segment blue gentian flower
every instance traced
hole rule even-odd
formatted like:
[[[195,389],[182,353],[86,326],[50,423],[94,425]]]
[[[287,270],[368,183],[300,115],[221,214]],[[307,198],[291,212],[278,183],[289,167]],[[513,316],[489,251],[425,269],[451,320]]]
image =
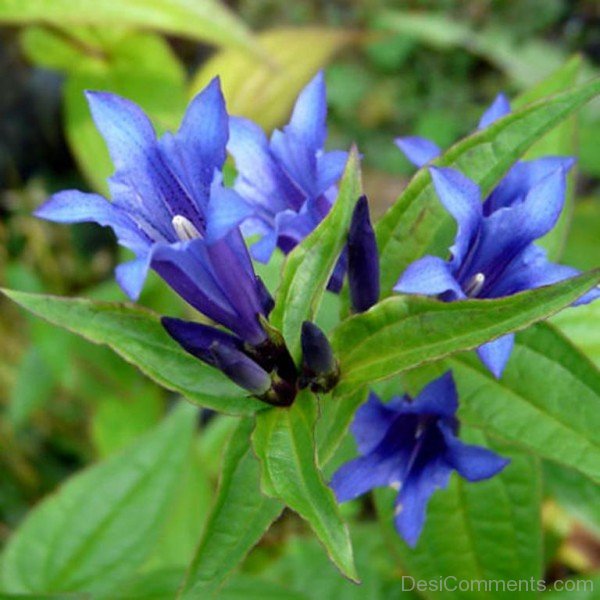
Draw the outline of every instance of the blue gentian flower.
[[[310,233],[328,213],[337,195],[336,185],[342,174],[347,158],[347,152],[340,151],[324,152],[324,146],[327,134],[326,123],[326,91],[323,73],[318,73],[299,95],[289,123],[281,130],[275,130],[269,140],[259,126],[244,118],[232,117],[230,123],[230,138],[227,148],[234,158],[238,174],[234,188],[254,209],[253,215],[242,225],[246,236],[258,235],[261,239],[250,249],[257,260],[267,263],[276,246],[287,253]]]
[[[116,277],[121,286],[132,299],[137,299],[149,268],[153,269],[190,304],[211,319],[225,326],[245,341],[255,345],[265,341],[266,335],[258,316],[266,314],[264,288],[256,277],[238,225],[253,212],[251,207],[234,191],[223,186],[221,170],[225,161],[229,122],[219,82],[216,78],[192,101],[177,133],[167,133],[158,140],[151,123],[141,109],[130,101],[108,93],[88,92],[87,97],[95,123],[105,140],[115,167],[115,173],[109,180],[112,202],[98,195],[73,190],[57,193],[36,211],[37,216],[53,221],[67,223],[92,221],[112,228],[120,244],[134,252],[136,260],[117,266]]]
[[[464,443],[457,438],[458,422],[455,415],[458,405],[457,393],[452,374],[448,372],[425,387],[413,400],[409,396],[397,397],[385,404],[373,393],[357,411],[352,428],[361,456],[343,465],[333,476],[331,485],[339,502],[353,499],[374,488],[390,486],[398,490],[395,514],[395,525],[398,532],[410,546],[415,547],[424,525],[427,503],[435,490],[447,486],[453,469],[469,481],[478,481],[492,477],[504,468],[509,461],[484,448]]]
[[[450,258],[446,261],[438,257],[427,256],[411,264],[401,276],[393,290],[403,293],[433,295],[444,301],[452,301],[470,298],[498,298],[557,282],[578,274],[577,269],[549,262],[545,250],[532,243],[552,229],[561,214],[565,199],[567,170],[574,164],[570,158],[548,158],[528,163],[518,163],[483,204],[478,186],[458,171],[448,168],[429,167],[439,199],[458,224],[457,232]],[[477,351],[480,359],[496,377],[500,377],[511,353],[515,335],[510,334],[481,346]],[[600,290],[594,289],[574,304],[589,302],[600,295]]]
[[[333,389],[339,380],[339,365],[333,354],[333,350],[324,332],[316,325],[309,321],[304,321],[302,325],[301,337],[302,357],[302,375],[300,381],[300,387],[310,387],[311,391],[326,393]]]

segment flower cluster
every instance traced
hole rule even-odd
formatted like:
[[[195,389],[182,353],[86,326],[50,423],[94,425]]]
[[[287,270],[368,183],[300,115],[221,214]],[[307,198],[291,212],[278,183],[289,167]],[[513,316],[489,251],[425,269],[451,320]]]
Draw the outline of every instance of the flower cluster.
[[[213,81],[191,102],[178,131],[158,138],[147,116],[132,102],[107,93],[88,92],[91,113],[107,145],[116,170],[109,181],[111,202],[98,195],[72,190],[55,194],[35,212],[39,217],[62,223],[93,221],[112,228],[120,244],[133,252],[135,259],[117,267],[116,278],[123,289],[134,301],[139,295],[149,269],[153,269],[189,304],[203,314],[210,324],[163,317],[164,328],[186,351],[220,371],[244,389],[271,405],[286,406],[293,402],[298,389],[306,387],[317,393],[331,391],[341,374],[326,336],[314,323],[304,322],[301,333],[302,365],[296,366],[281,336],[267,321],[275,302],[255,271],[243,236],[259,236],[251,251],[253,258],[266,263],[277,248],[287,253],[311,233],[331,209],[348,153],[341,151],[326,152],[326,96],[323,75],[319,73],[300,94],[288,124],[269,138],[250,120],[228,116],[218,80]],[[399,293],[432,295],[446,302],[476,298],[497,298],[558,281],[578,273],[574,269],[549,262],[543,249],[532,243],[552,230],[563,208],[570,158],[552,157],[516,163],[484,203],[477,185],[455,169],[429,167],[439,200],[459,225],[449,259],[427,255],[409,266],[393,289]],[[404,395],[384,404],[374,393],[357,412],[353,427],[361,456],[340,467],[331,483],[339,501],[350,500],[377,486],[391,486],[398,490],[395,521],[399,533],[414,546],[424,525],[427,502],[436,489],[447,486],[452,470],[473,482],[492,476],[509,462],[486,449],[468,445],[458,440],[458,396],[451,372],[427,385],[414,399]],[[357,314],[369,310],[380,298],[379,259],[366,196],[357,200],[344,248],[329,287],[338,291],[347,273],[351,310]],[[479,357],[497,378],[501,376],[513,346],[511,334],[478,348]],[[425,165],[441,153],[434,143],[420,138],[400,138],[396,143],[418,167]],[[499,96],[480,121],[482,129],[511,111],[505,96]],[[224,186],[222,173],[228,151],[234,158],[238,176],[232,188]],[[588,302],[600,295],[595,289],[578,302]]]

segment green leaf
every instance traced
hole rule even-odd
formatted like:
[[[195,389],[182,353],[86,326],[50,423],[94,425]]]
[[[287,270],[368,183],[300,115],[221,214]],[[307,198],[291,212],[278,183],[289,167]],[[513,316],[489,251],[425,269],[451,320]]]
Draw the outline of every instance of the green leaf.
[[[48,24],[57,27],[69,27],[85,25],[124,28],[150,29],[219,45],[235,47],[258,52],[256,42],[244,24],[222,3],[216,0],[204,0],[193,2],[185,0],[96,0],[92,3],[86,0],[4,0],[0,5],[0,23],[19,25],[34,23]]]
[[[544,467],[544,483],[546,489],[563,508],[576,519],[582,522],[594,532],[596,536],[600,536],[600,487],[595,483],[574,470],[563,467],[555,463],[545,462]]]
[[[268,130],[283,123],[287,117],[299,92],[321,68],[327,64],[336,52],[352,43],[357,38],[356,33],[339,29],[315,28],[286,28],[266,31],[258,36],[261,46],[270,57],[270,61],[259,61],[246,52],[227,50],[216,55],[203,64],[193,80],[190,91],[194,94],[201,89],[215,76],[220,76],[230,113],[250,118]]]
[[[597,325],[600,320],[600,302],[594,302],[587,305],[577,307],[577,310],[564,311],[552,318],[552,323],[564,334],[600,369],[600,329]]]
[[[320,404],[320,415],[316,425],[315,435],[317,443],[319,465],[326,465],[331,459],[345,436],[357,409],[366,399],[368,391],[367,387],[360,387],[346,394],[339,394],[335,389],[332,395],[322,398]]]
[[[343,394],[361,385],[387,378],[421,364],[435,361],[458,351],[476,348],[483,343],[528,326],[549,316],[567,306],[600,281],[600,272],[595,271],[552,285],[494,300],[472,300],[448,303],[420,296],[396,296],[379,303],[368,311],[342,322],[333,332],[331,341],[334,351],[340,362],[341,377],[338,393]]]
[[[461,436],[469,443],[489,446],[495,451],[511,459],[511,463],[499,474],[488,480],[471,483],[454,474],[447,489],[436,492],[428,506],[426,524],[416,548],[412,551],[402,540],[393,527],[395,491],[381,490],[376,494],[378,511],[387,537],[406,571],[416,581],[437,581],[448,576],[447,589],[439,591],[429,590],[424,595],[428,598],[466,599],[504,597],[500,592],[480,590],[475,586],[469,593],[450,588],[462,580],[484,581],[492,583],[514,580],[541,580],[542,573],[541,482],[539,465],[537,460],[510,447],[490,442],[482,433],[464,429]]]
[[[135,365],[144,373],[162,386],[180,393],[193,402],[212,409],[234,414],[250,414],[265,407],[262,402],[242,396],[245,392],[228,380],[217,370],[206,365],[183,350],[163,329],[157,314],[133,305],[91,301],[86,299],[72,299],[6,290],[2,290],[6,295],[24,308],[56,325],[63,327],[95,343],[108,345],[127,361]]]
[[[225,580],[242,560],[249,551],[260,539],[271,523],[279,515],[283,508],[282,502],[263,496],[260,491],[260,466],[250,447],[250,436],[254,423],[249,419],[243,419],[233,433],[224,457],[224,462],[215,504],[212,509],[194,558],[189,568],[182,594],[182,598],[208,598],[217,592]]]
[[[357,582],[349,534],[331,490],[327,487],[317,466],[313,436],[317,415],[315,398],[307,392],[302,392],[291,407],[282,409],[276,408],[257,414],[255,430],[252,437],[253,448],[261,463],[263,491],[282,500],[292,509],[309,522],[313,530],[326,549],[331,559],[345,576]]]
[[[524,155],[529,148],[546,133],[570,116],[580,107],[600,93],[600,80],[593,80],[563,93],[527,106],[497,121],[489,127],[477,132],[456,144],[433,163],[442,166],[450,166],[456,168],[475,181],[481,187],[483,198],[489,193],[515,161]],[[390,293],[399,276],[407,266],[424,255],[446,252],[449,245],[445,229],[449,228],[450,218],[439,203],[427,169],[420,169],[398,200],[377,224],[376,230],[381,261],[382,294]]]
[[[354,148],[350,153],[340,185],[338,197],[328,215],[310,235],[289,254],[284,265],[281,283],[276,296],[276,304],[270,317],[271,324],[275,327],[281,329],[290,351],[295,358],[299,358],[301,325],[304,320],[314,320],[318,310],[329,279],[345,243],[353,209],[362,192],[358,153]]]
[[[572,345],[549,325],[541,324],[517,335],[515,348],[501,379],[497,381],[473,355],[459,355],[448,361],[455,374],[461,401],[459,416],[466,423],[485,430],[488,434],[500,437],[540,456],[577,470],[596,482],[600,482],[600,372]]]
[[[279,585],[246,575],[235,575],[219,592],[218,600],[310,600],[309,597],[297,592],[291,590],[286,586]]]
[[[84,591],[98,595],[109,594],[139,567],[156,541],[171,493],[188,451],[196,419],[196,412],[188,405],[180,405],[165,422],[125,451],[73,477],[57,492],[33,510],[10,540],[2,557],[0,580],[4,589],[10,592],[37,593]]]
[[[597,196],[583,200],[578,199],[575,208],[570,233],[562,259],[564,263],[583,270],[594,268],[600,264],[600,245],[598,241],[598,233],[600,229],[600,203]]]

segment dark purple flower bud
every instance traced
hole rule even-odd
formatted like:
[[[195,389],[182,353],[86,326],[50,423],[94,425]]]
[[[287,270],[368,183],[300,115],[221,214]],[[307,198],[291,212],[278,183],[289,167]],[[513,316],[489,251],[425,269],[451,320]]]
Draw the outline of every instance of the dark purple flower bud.
[[[303,355],[303,372],[300,384],[303,388],[310,386],[311,390],[317,392],[328,392],[336,385],[339,379],[339,368],[330,344],[322,330],[313,323],[306,321],[302,324],[301,342]]]
[[[366,196],[362,196],[356,204],[350,226],[347,245],[348,251],[348,274],[351,302],[355,312],[365,312],[378,301],[380,292],[378,251],[374,231],[370,220],[368,202]]]
[[[234,348],[227,344],[222,344],[215,341],[210,348],[215,366],[220,370],[239,386],[247,390],[257,397],[261,397],[269,391],[271,387],[271,379],[268,373],[244,353]]]

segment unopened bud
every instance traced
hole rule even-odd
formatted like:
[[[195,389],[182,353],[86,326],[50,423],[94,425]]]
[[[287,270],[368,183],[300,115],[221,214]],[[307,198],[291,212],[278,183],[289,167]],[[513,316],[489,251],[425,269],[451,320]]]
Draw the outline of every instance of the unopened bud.
[[[339,379],[339,368],[330,344],[323,331],[313,323],[306,321],[302,323],[301,342],[303,357],[303,371],[301,381],[303,387],[309,387],[316,392],[328,392],[336,385]]]

